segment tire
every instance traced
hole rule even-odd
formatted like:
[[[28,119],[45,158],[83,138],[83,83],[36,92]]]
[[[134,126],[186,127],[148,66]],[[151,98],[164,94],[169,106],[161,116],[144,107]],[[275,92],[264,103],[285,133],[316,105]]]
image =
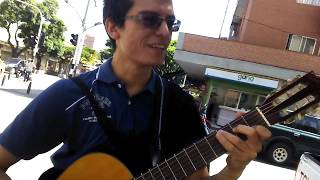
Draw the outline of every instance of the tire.
[[[289,144],[281,142],[276,142],[278,143],[271,144],[267,151],[267,157],[268,161],[276,165],[280,165],[280,166],[289,164],[292,160],[293,154],[293,149]]]

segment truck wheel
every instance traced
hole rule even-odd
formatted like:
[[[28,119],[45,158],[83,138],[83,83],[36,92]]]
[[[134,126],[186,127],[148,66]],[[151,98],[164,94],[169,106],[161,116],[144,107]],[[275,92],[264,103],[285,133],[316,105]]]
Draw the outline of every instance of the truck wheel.
[[[293,150],[291,146],[285,143],[278,142],[280,143],[275,143],[271,145],[268,149],[267,154],[267,158],[269,161],[270,162],[277,165],[283,165],[287,164],[292,160],[293,154]]]

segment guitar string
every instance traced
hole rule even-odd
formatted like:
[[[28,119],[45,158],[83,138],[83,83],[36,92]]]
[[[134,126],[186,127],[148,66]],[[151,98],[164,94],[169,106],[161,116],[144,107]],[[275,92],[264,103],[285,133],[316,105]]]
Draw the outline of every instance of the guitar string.
[[[241,118],[237,118],[230,124],[232,128],[232,124],[234,123],[238,123],[241,119],[242,117],[245,121],[245,118],[250,119],[254,117],[258,117],[262,116],[254,112],[257,110],[253,110],[249,112],[243,116],[239,117]],[[271,104],[274,102],[270,102],[260,106],[260,108],[263,114],[265,114],[272,111],[273,109]],[[223,147],[221,145],[217,147],[214,146],[214,144],[215,144],[219,145],[220,143],[216,140],[218,139],[214,139],[215,143],[212,144],[207,144],[213,147],[215,149],[221,149],[221,151],[225,151]],[[203,149],[195,144],[194,144],[190,146],[198,146],[195,148],[200,148],[198,149],[202,152],[208,153],[208,148],[204,149]],[[182,168],[183,170],[183,168],[178,162],[173,164],[172,168],[175,169],[173,166],[177,166],[181,169]],[[261,120],[253,121],[253,123],[251,126],[255,125],[255,123],[260,124],[262,123],[260,122],[265,122],[260,119]],[[162,172],[164,176],[167,176],[169,174],[174,176],[175,175],[171,172],[167,174],[163,171]],[[215,137],[216,131],[215,133],[211,133],[209,136],[205,137],[209,140],[211,134],[212,138],[214,134]],[[230,127],[226,126],[220,129],[228,128],[231,129]],[[174,158],[172,157],[167,160],[168,162]],[[141,176],[137,178],[143,177],[144,174],[141,174]],[[160,164],[155,167],[156,168],[162,164],[161,162]],[[157,179],[160,177],[158,176],[154,178]],[[202,139],[197,142],[199,142],[205,139]],[[205,162],[204,161],[205,165],[209,163]],[[163,176],[160,173],[161,177]],[[161,171],[160,167],[159,170],[160,171]],[[177,161],[179,161],[178,158]],[[278,112],[273,112],[276,113]],[[153,167],[152,169],[154,169]],[[147,174],[146,172],[145,174]]]

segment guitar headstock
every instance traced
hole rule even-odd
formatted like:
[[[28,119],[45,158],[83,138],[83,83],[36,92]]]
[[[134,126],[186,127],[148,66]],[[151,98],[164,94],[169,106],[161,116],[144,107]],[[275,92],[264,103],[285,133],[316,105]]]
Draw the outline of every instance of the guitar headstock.
[[[280,122],[290,123],[298,119],[302,119],[304,114],[309,113],[313,109],[318,107],[320,99],[320,77],[315,75],[312,71],[303,76],[290,81],[283,87],[279,90],[268,97],[263,104],[259,106],[259,107],[270,122],[270,124],[274,124]]]

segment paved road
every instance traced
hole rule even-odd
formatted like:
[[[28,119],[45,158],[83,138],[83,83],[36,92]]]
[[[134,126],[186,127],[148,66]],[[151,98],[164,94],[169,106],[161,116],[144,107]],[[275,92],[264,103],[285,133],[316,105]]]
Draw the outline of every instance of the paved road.
[[[11,78],[9,81],[6,81],[4,86],[0,88],[0,116],[1,114],[0,123],[0,132],[4,131],[3,130],[14,118],[32,99],[44,89],[54,82],[58,80],[59,78],[53,76],[43,75],[35,75],[33,79],[32,89],[30,95],[26,95],[26,90],[28,83],[23,82],[22,79]],[[12,178],[14,180],[33,180],[38,179],[41,173],[52,166],[49,157],[57,148],[47,153],[40,155],[33,159],[29,161],[20,161],[15,165],[10,168],[7,172]],[[254,161],[247,166],[247,167],[243,174],[238,180],[249,180],[253,179],[266,180],[275,180],[279,179],[284,180],[294,180],[294,171]],[[226,156],[225,154],[211,163],[210,174],[214,174],[221,170],[225,165],[225,160]]]

